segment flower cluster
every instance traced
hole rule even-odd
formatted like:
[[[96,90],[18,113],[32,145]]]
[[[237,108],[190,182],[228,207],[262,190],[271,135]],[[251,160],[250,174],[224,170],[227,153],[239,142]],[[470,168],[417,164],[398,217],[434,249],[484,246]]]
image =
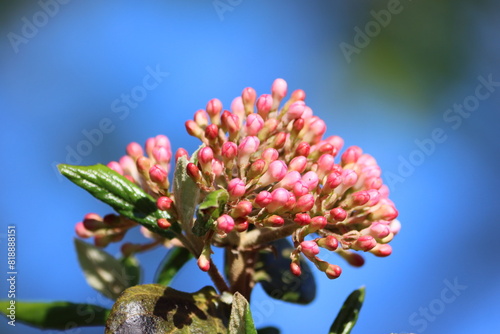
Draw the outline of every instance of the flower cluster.
[[[185,124],[188,133],[201,140],[202,146],[196,154],[196,159],[187,164],[187,173],[200,189],[200,203],[208,193],[223,189],[227,189],[228,199],[204,241],[205,245],[200,251],[198,265],[204,270],[208,270],[211,244],[217,238],[239,240],[238,250],[257,245],[248,241],[255,231],[262,231],[277,238],[292,236],[294,250],[291,254],[291,272],[300,276],[300,257],[305,256],[330,278],[337,278],[341,273],[340,267],[325,260],[329,251],[337,253],[354,266],[361,266],[365,260],[356,251],[370,252],[381,257],[391,255],[392,249],[388,243],[400,229],[394,204],[388,197],[388,187],[382,183],[381,171],[374,158],[353,145],[341,152],[344,142],[339,136],[323,137],[326,131],[325,122],[313,114],[311,108],[305,104],[305,91],[295,90],[288,101],[282,102],[287,94],[287,82],[278,78],[272,85],[271,93],[258,96],[253,88],[245,88],[241,96],[234,99],[229,110],[224,110],[221,101],[212,98],[205,108],[196,112],[193,119]],[[144,150],[137,142],[127,145],[127,154],[118,161],[109,162],[108,166],[138,185],[157,200],[157,208],[171,212],[176,217],[175,198],[171,191],[168,177],[172,152],[168,138],[161,135],[147,140]],[[102,218],[90,213],[76,228],[78,235],[84,237],[94,236],[97,245],[103,246],[112,241],[119,241],[128,229],[137,224],[123,217]],[[165,229],[170,227],[173,222],[159,218],[158,226]],[[176,161],[182,156],[188,157],[187,150],[179,149],[175,156]],[[320,259],[320,248],[326,250]]]
[[[305,103],[305,91],[295,90],[289,99],[279,108],[287,92],[287,82],[278,78],[272,85],[271,94],[264,94],[257,98],[255,90],[251,88],[244,89],[241,96],[234,99],[229,110],[224,110],[221,102],[217,98],[209,101],[205,110],[197,110],[193,119],[186,122],[186,128],[189,134],[200,139],[204,146],[198,151],[198,164],[188,164],[188,173],[203,192],[208,193],[221,188],[227,189],[229,196],[225,214],[220,216],[215,227],[221,233],[242,233],[249,230],[263,228],[282,229],[290,232],[296,249],[291,255],[291,271],[298,276],[301,272],[299,261],[301,253],[311,261],[330,278],[337,278],[341,272],[340,267],[322,260],[318,256],[321,248],[339,253],[351,264],[361,266],[364,258],[349,250],[368,251],[377,256],[388,256],[393,251],[388,243],[401,228],[396,218],[398,213],[388,195],[388,187],[383,184],[380,169],[373,157],[365,153],[357,146],[349,147],[340,155],[344,140],[337,136],[322,138],[326,131],[326,125]]]

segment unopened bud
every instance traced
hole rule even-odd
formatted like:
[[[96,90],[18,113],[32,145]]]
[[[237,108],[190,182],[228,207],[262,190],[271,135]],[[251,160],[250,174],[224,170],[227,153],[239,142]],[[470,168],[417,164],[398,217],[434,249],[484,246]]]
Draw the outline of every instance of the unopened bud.
[[[165,196],[162,196],[157,199],[156,203],[159,210],[165,211],[170,209],[172,205],[173,201],[169,197]]]

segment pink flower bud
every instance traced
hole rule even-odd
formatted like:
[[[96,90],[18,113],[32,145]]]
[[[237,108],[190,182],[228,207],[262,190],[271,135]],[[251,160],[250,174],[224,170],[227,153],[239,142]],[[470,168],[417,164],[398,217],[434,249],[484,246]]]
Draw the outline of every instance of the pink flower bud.
[[[370,199],[370,194],[366,191],[358,191],[360,192],[356,192],[351,195],[352,203],[353,206],[361,206],[367,204]]]
[[[311,119],[311,121],[309,125],[309,131],[313,134],[315,139],[314,138],[313,143],[319,142],[320,139],[326,131],[326,126],[325,122],[321,119],[315,116]]]
[[[208,124],[208,118],[207,114],[204,109],[200,109],[196,111],[194,115],[194,121],[199,127],[203,128],[207,126]]]
[[[232,142],[226,142],[222,145],[221,154],[225,162],[226,161],[231,160],[235,158],[237,154],[238,149],[236,144]]]
[[[306,212],[312,209],[314,205],[314,196],[311,194],[306,194],[298,198],[294,211],[299,212]]]
[[[337,239],[332,235],[330,235],[319,239],[317,242],[318,246],[322,247],[330,251],[335,251],[338,247],[339,244]]]
[[[224,214],[218,218],[217,221],[217,228],[220,232],[227,233],[231,232],[233,229],[235,224],[233,218],[230,216],[226,214]]]
[[[241,96],[234,98],[231,104],[231,110],[233,114],[237,115],[240,121],[242,121],[245,117],[245,109],[242,98]]]
[[[401,228],[401,223],[396,219],[392,221],[391,221],[389,226],[391,231],[394,235],[398,234]]]
[[[377,220],[383,220],[390,221],[396,219],[398,215],[398,211],[391,205],[381,205],[376,211],[372,213],[372,219]]]
[[[356,163],[359,158],[362,154],[362,150],[360,147],[356,146],[352,146],[348,148],[347,148],[345,152],[342,154],[341,159],[343,165],[349,164],[352,163]]]
[[[273,108],[271,109],[275,110],[277,109],[281,101],[287,94],[287,85],[286,81],[280,78],[278,78],[273,82],[271,90],[273,99]]]
[[[301,176],[299,172],[297,171],[289,171],[285,176],[277,185],[278,186],[284,188],[288,190],[292,190],[294,188],[295,184],[301,180]]]
[[[264,125],[264,121],[262,117],[258,114],[256,114],[252,113],[248,115],[246,122],[246,130],[248,135],[254,136],[258,134],[260,132]]]
[[[376,256],[381,257],[386,257],[392,254],[392,247],[388,244],[376,244],[378,245],[369,251]]]
[[[299,263],[293,262],[291,262],[290,266],[290,270],[294,276],[300,276],[302,272],[300,267]]]
[[[374,189],[369,189],[371,190],[367,190],[368,194],[370,195],[370,199],[367,204],[369,206],[373,206],[380,202],[381,197],[379,192],[378,191]]]
[[[211,163],[214,158],[214,154],[212,148],[208,146],[201,148],[198,154],[198,160],[202,166]]]
[[[309,155],[310,151],[310,145],[306,142],[302,142],[298,144],[297,147],[295,151],[295,155],[298,156],[302,156],[306,157]]]
[[[206,106],[206,111],[209,115],[211,119],[217,119],[217,118],[222,110],[222,104],[220,100],[218,99],[213,99],[209,101]],[[214,123],[217,123],[215,122],[211,121]]]
[[[289,135],[285,132],[279,132],[276,136],[274,143],[274,147],[277,149],[281,149],[284,146]]]
[[[234,230],[240,233],[248,230],[249,224],[247,220],[243,218],[237,218],[235,221],[235,225]]]
[[[344,186],[348,188],[351,187],[356,184],[358,177],[355,171],[350,169],[344,169],[342,172],[342,176],[343,180],[342,182]]]
[[[248,201],[244,200],[242,200],[233,208],[232,215],[235,218],[245,217],[251,213],[253,209],[252,203]]]
[[[304,128],[305,122],[303,118],[297,118],[299,119],[295,119],[293,123],[293,132],[298,133]]]
[[[382,239],[388,236],[391,232],[389,226],[386,224],[378,222],[374,222],[370,227],[369,230],[369,234],[375,238],[380,239]]]
[[[244,195],[246,190],[245,188],[245,184],[242,180],[238,178],[234,178],[228,183],[228,187],[227,189],[231,199],[232,200],[239,198]]]
[[[190,135],[201,139],[203,135],[203,131],[202,128],[193,121],[191,120],[189,120],[185,122],[185,126],[188,133]]]
[[[254,105],[254,104],[256,100],[256,91],[252,88],[248,87],[250,88],[245,88],[242,93],[242,99],[245,109],[246,113],[249,114],[253,113]]]
[[[316,242],[311,240],[312,241],[304,241],[300,243],[300,250],[303,254],[309,258],[312,258],[316,256],[320,251],[318,246]]]
[[[379,189],[383,184],[383,182],[381,178],[379,177],[370,177],[372,178],[367,178],[364,183],[365,187],[368,189]]]
[[[291,96],[291,100],[294,101],[304,101],[306,97],[306,95],[305,91],[301,89],[294,90]]]
[[[196,182],[198,182],[200,181],[202,177],[200,172],[197,166],[193,163],[188,163],[186,170],[187,174]]]
[[[210,261],[208,257],[207,257],[203,252],[198,259],[197,262],[198,267],[203,271],[206,272],[210,269]]]
[[[157,224],[159,228],[163,229],[167,229],[172,226],[171,225],[171,224],[167,219],[163,218],[159,218],[158,220],[157,218]]]
[[[304,112],[305,108],[305,103],[302,101],[299,101],[292,103],[289,107],[286,113],[286,119],[287,121],[291,121],[300,118]]]
[[[294,222],[302,226],[308,225],[311,221],[311,218],[309,214],[305,213],[298,213],[295,215]]]
[[[293,193],[289,193],[289,198],[286,203],[284,208],[285,208],[286,211],[290,211],[294,209],[296,202],[296,198]]]
[[[388,198],[389,196],[389,191],[390,193],[388,186],[384,184],[378,189],[378,190],[381,197],[384,198]]]
[[[340,152],[344,145],[344,141],[341,137],[337,136],[331,136],[326,139],[326,141],[329,143],[334,147],[334,156],[339,152]]]
[[[258,138],[254,136],[248,136],[243,139],[238,147],[238,165],[242,167],[243,167],[247,166],[251,155],[256,152],[260,144],[260,142]]]
[[[157,163],[166,163],[170,162],[171,158],[171,151],[169,151],[166,147],[160,146],[162,147],[157,147],[153,148],[153,156]]]
[[[260,187],[261,186],[265,186],[278,181],[282,180],[285,176],[287,172],[287,167],[285,163],[283,161],[279,160],[274,160],[276,161],[271,162],[267,170],[262,176],[259,180]]]
[[[317,172],[319,177],[322,178],[329,173],[332,169],[334,165],[334,158],[332,155],[328,154],[324,154],[319,157],[317,164],[318,164],[318,170]]]
[[[311,220],[310,226],[312,230],[316,231],[325,228],[327,224],[327,221],[325,217],[323,216],[315,216],[317,217],[313,217]]]
[[[342,177],[340,172],[334,171],[327,175],[326,179],[324,182],[324,187],[325,191],[330,191],[334,189],[342,183]]]
[[[158,198],[156,202],[158,209],[164,211],[169,210],[171,207],[173,202],[169,197],[165,196],[162,196]]]
[[[263,94],[265,95],[260,96],[257,101],[257,105],[256,103],[258,113],[263,119],[267,119],[267,117],[272,108],[273,104],[273,100],[271,95],[267,94]]]
[[[233,114],[229,111],[225,110],[222,115],[221,120],[222,129],[230,134],[234,134],[239,131],[240,127],[240,121],[237,115]]]
[[[177,162],[179,158],[183,156],[187,158],[185,159],[189,159],[189,156],[187,151],[183,148],[179,148],[176,152],[175,157],[175,161]]]
[[[342,271],[342,270],[338,265],[330,264],[328,268],[325,272],[325,273],[329,279],[334,279],[338,278],[341,275]]]
[[[357,248],[364,251],[368,251],[375,247],[377,244],[376,240],[371,236],[370,235],[366,235],[358,238],[354,244]]]
[[[307,185],[308,189],[311,190],[312,190],[318,186],[319,180],[318,175],[313,171],[309,171],[302,176],[302,182]]]
[[[286,189],[282,188],[278,188],[274,190],[273,190],[271,194],[272,195],[272,199],[270,203],[266,206],[266,209],[270,212],[274,212],[285,206],[287,202],[289,199],[289,193]]]
[[[93,234],[93,233],[87,229],[85,227],[83,223],[84,222],[78,222],[75,226],[75,232],[78,237],[83,238],[88,238],[94,235]]]
[[[123,175],[124,173],[122,166],[117,162],[116,161],[112,161],[107,164],[107,167],[113,170],[118,173],[118,174]]]
[[[256,196],[255,200],[255,204],[260,207],[263,208],[267,206],[272,200],[272,195],[270,192],[266,191],[262,191]]]
[[[269,163],[278,159],[279,155],[279,153],[276,149],[272,148],[267,148],[262,152],[261,157],[264,160],[268,163]]]
[[[136,159],[139,157],[144,155],[144,153],[143,149],[140,144],[139,144],[135,142],[132,142],[127,145],[126,150],[127,154],[131,157],[135,159]]]
[[[142,173],[146,173],[151,168],[152,164],[152,163],[150,159],[143,156],[142,156],[137,159],[136,164],[137,170]]]
[[[309,188],[307,184],[304,181],[300,180],[293,185],[293,192],[295,196],[299,197],[305,195],[309,193]]]
[[[253,179],[261,175],[265,170],[266,166],[266,162],[262,159],[258,159],[251,164],[246,176],[247,176],[248,181],[249,180]]]
[[[289,166],[288,166],[290,171],[296,171],[300,173],[302,173],[305,169],[307,165],[307,158],[304,156],[300,155],[298,156],[297,156],[290,161]]]
[[[360,267],[364,265],[365,261],[363,257],[359,254],[357,252],[347,251],[343,251],[339,253],[349,264],[355,267]]]
[[[205,129],[205,137],[209,140],[213,141],[214,140],[218,137],[218,126],[215,124],[209,124]]]
[[[167,171],[161,166],[156,164],[149,169],[149,173],[150,179],[154,182],[159,184],[163,184],[167,179]]]
[[[339,207],[337,207],[330,210],[330,217],[331,217],[333,221],[338,222],[344,221],[345,220],[347,216],[347,212],[343,209]]]
[[[217,159],[214,158],[211,165],[212,173],[217,177],[221,175],[223,171],[223,165],[221,161]]]
[[[277,215],[273,215],[265,219],[264,224],[264,225],[274,227],[280,227],[284,225],[284,219],[281,217]]]

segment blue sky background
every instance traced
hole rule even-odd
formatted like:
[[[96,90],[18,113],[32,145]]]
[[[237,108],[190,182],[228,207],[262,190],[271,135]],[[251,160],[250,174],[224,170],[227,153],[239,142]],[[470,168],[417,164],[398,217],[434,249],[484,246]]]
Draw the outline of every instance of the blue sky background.
[[[63,300],[112,305],[86,284],[73,247],[74,226],[87,212],[110,213],[108,207],[57,174],[54,164],[67,162],[68,149],[77,149],[86,132],[98,127],[102,119],[109,118],[114,129],[79,162],[84,166],[119,159],[129,141],[144,143],[147,138],[161,133],[170,137],[174,150],[181,146],[192,152],[199,143],[185,133],[184,123],[211,98],[218,97],[226,106],[249,85],[259,94],[268,93],[275,77],[287,79],[290,91],[300,88],[306,90],[308,105],[328,123],[327,135],[341,135],[348,145],[357,145],[377,158],[386,178],[400,173],[401,161],[418,155],[416,142],[429,138],[438,127],[447,137],[410,172],[390,185],[403,227],[392,243],[394,253],[388,258],[376,258],[367,253],[365,267],[352,269],[339,258],[344,273],[334,282],[317,273],[318,298],[309,306],[299,306],[268,299],[259,286],[252,297],[252,308],[258,327],[275,325],[285,333],[326,333],[348,293],[363,285],[367,288],[366,300],[353,333],[478,333],[499,331],[500,268],[498,258],[500,226],[497,210],[500,162],[499,122],[500,86],[455,127],[444,119],[447,110],[475,93],[479,76],[500,82],[499,4],[493,1],[400,1],[400,12],[348,61],[338,46],[342,43],[354,44],[356,26],[362,28],[374,19],[370,11],[385,9],[392,1],[361,2],[233,1],[230,10],[218,13],[212,1],[133,1],[70,1],[60,7],[26,42],[13,47],[8,33],[21,34],[25,20],[32,21],[42,7],[36,1],[16,6],[3,4],[0,27],[0,135],[1,161],[0,278],[7,275],[6,226],[17,226],[17,300]],[[148,67],[157,68],[170,74],[122,119],[111,108],[113,101],[142,83]],[[191,262],[176,278],[172,287],[192,292],[211,282]],[[145,283],[150,283],[164,252],[160,250],[138,256],[145,269]],[[464,287],[452,302],[440,303],[443,289],[454,282]],[[0,317],[0,333],[41,333],[18,323],[14,329]],[[101,333],[103,328],[82,328],[67,333]],[[439,310],[427,319],[418,312],[429,307]],[[8,288],[2,279],[0,297],[5,300]],[[106,248],[112,254],[118,254],[117,244]],[[138,233],[130,234],[129,241],[138,238]]]

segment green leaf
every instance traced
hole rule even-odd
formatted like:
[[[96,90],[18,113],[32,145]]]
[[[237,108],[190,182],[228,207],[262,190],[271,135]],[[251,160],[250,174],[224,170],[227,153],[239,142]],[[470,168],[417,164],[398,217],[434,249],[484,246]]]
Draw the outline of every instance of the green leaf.
[[[224,189],[220,189],[215,191],[208,194],[202,203],[198,206],[197,217],[195,223],[193,227],[193,233],[198,236],[203,236],[209,231],[216,221],[224,211],[225,206],[229,198],[228,191]]]
[[[353,328],[356,323],[361,308],[364,300],[365,294],[365,288],[361,286],[361,288],[353,291],[348,297],[345,301],[341,309],[334,322],[330,328],[329,334],[349,334]]]
[[[125,272],[125,276],[128,282],[128,286],[132,286],[137,285],[141,283],[142,274],[142,270],[138,261],[137,258],[132,255],[128,255],[130,256],[120,258],[119,262],[120,262],[123,267]]]
[[[87,283],[96,290],[112,300],[116,299],[122,291],[131,286],[137,280],[137,276],[131,275],[130,260],[128,264],[124,264],[103,250],[92,245],[75,238],[74,240],[80,266],[83,270]]]
[[[228,315],[228,309],[227,305],[219,301],[217,293],[212,287],[206,287],[195,293],[186,293],[156,284],[148,284],[129,288],[118,298],[111,311],[106,324],[106,334],[134,333],[203,333],[207,334],[218,333],[227,333]]]
[[[167,254],[159,267],[154,280],[155,282],[165,286],[168,286],[173,278],[179,271],[193,256],[186,248],[180,247],[173,247]]]
[[[154,199],[142,189],[119,174],[107,167],[99,164],[91,166],[74,166],[61,164],[58,165],[59,171],[71,181],[86,190],[98,199],[109,205],[119,213],[124,216],[141,224],[153,232],[170,239],[175,236],[173,231],[178,231],[178,224],[173,224],[171,228],[167,230],[162,229],[158,227],[156,221],[160,218],[165,218],[172,222],[172,217],[165,211],[161,211],[157,209]]]
[[[238,292],[236,292],[233,297],[231,313],[229,325],[229,334],[258,334],[255,328],[248,301]]]
[[[184,156],[178,159],[176,165],[174,174],[173,187],[175,203],[180,220],[185,231],[190,231],[193,223],[193,218],[199,195],[199,188],[187,173],[187,166],[189,162]]]
[[[9,307],[12,307],[11,301],[3,299],[0,303],[0,311],[7,317],[8,321],[14,321],[14,325],[18,321],[37,328],[46,329],[57,329],[62,330],[85,326],[104,326],[110,310],[95,305],[87,304],[82,304],[58,301],[56,302],[39,302],[15,301],[15,317],[11,317]]]
[[[278,328],[274,327],[267,327],[259,329],[257,331],[258,334],[280,334],[280,330]]]
[[[290,271],[290,253],[294,250],[291,242],[287,239],[281,239],[270,243],[275,252],[264,251],[259,254],[255,269],[255,279],[262,284],[263,289],[270,297],[292,303],[301,304],[307,304],[313,301],[316,295],[316,283],[308,262],[302,259],[300,262],[302,273],[300,277],[293,275]]]

